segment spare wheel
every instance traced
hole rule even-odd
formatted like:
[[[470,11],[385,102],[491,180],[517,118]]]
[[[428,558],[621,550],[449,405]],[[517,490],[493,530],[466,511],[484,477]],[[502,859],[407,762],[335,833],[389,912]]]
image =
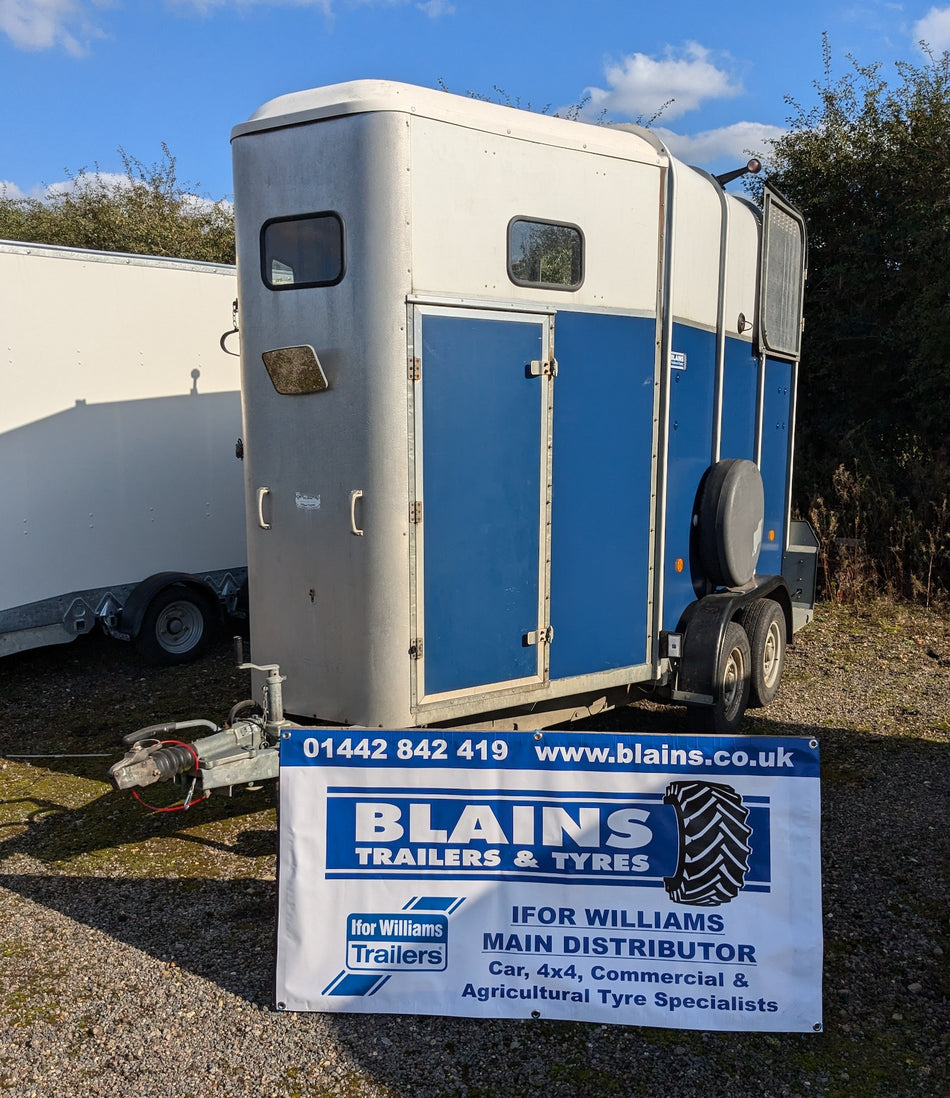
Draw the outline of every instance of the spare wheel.
[[[714,464],[706,473],[701,489],[697,512],[700,558],[706,578],[716,587],[741,587],[753,580],[761,546],[764,518],[764,493],[761,475],[755,463],[746,459],[727,459]]]

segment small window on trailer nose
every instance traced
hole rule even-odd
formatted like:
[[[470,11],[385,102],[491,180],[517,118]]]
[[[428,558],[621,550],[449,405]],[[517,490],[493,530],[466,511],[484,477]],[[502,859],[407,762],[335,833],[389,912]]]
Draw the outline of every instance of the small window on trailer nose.
[[[261,267],[262,279],[268,288],[278,291],[336,285],[345,275],[345,239],[342,219],[335,212],[320,212],[270,220],[261,229]]]

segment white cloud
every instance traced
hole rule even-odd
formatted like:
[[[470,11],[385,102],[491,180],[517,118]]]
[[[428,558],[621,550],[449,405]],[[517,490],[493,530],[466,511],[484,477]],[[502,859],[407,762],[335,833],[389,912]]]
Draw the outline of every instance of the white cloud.
[[[170,7],[191,9],[201,15],[205,15],[217,9],[226,8],[247,8],[264,4],[277,7],[314,7],[322,11],[327,15],[332,15],[333,0],[167,0]]]
[[[913,33],[916,41],[923,41],[936,53],[941,53],[946,50],[950,49],[950,8],[931,8],[925,16],[915,23]]]
[[[34,51],[60,48],[76,57],[86,53],[92,41],[105,36],[95,19],[97,9],[115,6],[117,0],[0,0],[0,34],[6,35],[18,49]],[[330,17],[334,12],[334,0],[165,0],[169,8],[201,15],[208,15],[218,10],[247,8],[258,6],[313,8]],[[347,0],[349,4],[412,5],[432,19],[454,14],[455,8],[451,0]]]
[[[74,180],[64,180],[48,184],[37,184],[27,191],[11,181],[0,181],[0,196],[10,200],[37,199],[42,201],[77,190],[83,181],[87,184],[100,180],[105,187],[110,188],[128,185],[128,176],[112,173],[90,173],[81,177],[81,181]]]
[[[10,200],[19,200],[28,196],[14,183],[9,181],[0,181],[0,197]]]
[[[34,187],[28,192],[23,191],[17,184],[7,181],[0,181],[0,197],[10,200],[17,200],[29,198],[44,201],[79,191],[85,187],[101,188],[109,193],[129,188],[132,184],[128,175],[123,173],[102,172],[97,170],[84,173],[74,178]],[[216,207],[228,210],[233,209],[233,203],[227,199],[213,200],[196,194],[182,193],[181,198],[185,212],[193,213],[197,215],[209,213]]]
[[[202,15],[206,15],[218,9],[229,8],[248,8],[253,6],[294,7],[302,8],[311,7],[321,10],[326,16],[334,15],[334,0],[166,0],[173,7],[189,9]],[[413,3],[416,8],[431,18],[454,14],[455,6],[448,0],[348,0],[349,5],[368,5],[395,6]]]
[[[91,39],[102,37],[102,31],[94,24],[93,9],[104,5],[96,0],[0,0],[0,33],[6,34],[17,48],[36,51],[58,47],[77,57],[85,53]]]
[[[734,159],[736,167],[748,160],[750,154],[762,155],[768,153],[771,142],[783,136],[786,131],[780,127],[768,124],[743,121],[724,127],[692,135],[678,134],[665,128],[654,127],[654,131],[677,158],[693,164],[705,165],[722,158]]]
[[[426,0],[416,4],[417,8],[431,18],[437,18],[447,15],[451,15],[455,13],[455,6],[447,0]]]
[[[96,170],[82,173],[75,178],[46,185],[42,197],[51,197],[57,194],[65,194],[91,187],[100,187],[105,190],[113,190],[128,187],[130,183],[129,178],[126,174],[103,172]]]
[[[592,87],[587,90],[590,97],[590,110],[597,112],[602,110],[632,118],[649,118],[662,108],[662,117],[670,121],[697,107],[705,100],[731,98],[743,93],[742,85],[714,63],[710,51],[695,42],[689,42],[679,50],[668,48],[664,57],[657,58],[641,53],[635,53],[607,66],[605,74],[609,90]]]
[[[185,194],[182,198],[185,211],[197,215],[208,214],[216,208],[233,212],[234,205],[232,200],[225,199],[215,200],[192,194]]]

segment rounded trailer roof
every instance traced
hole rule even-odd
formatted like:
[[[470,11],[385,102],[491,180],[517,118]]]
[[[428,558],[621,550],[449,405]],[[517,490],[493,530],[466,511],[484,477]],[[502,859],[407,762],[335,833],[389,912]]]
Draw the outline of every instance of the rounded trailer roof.
[[[361,80],[287,94],[266,102],[245,122],[233,127],[231,139],[255,133],[349,115],[376,112],[398,112],[436,119],[452,124],[541,143],[581,149],[630,160],[665,166],[671,156],[661,141],[650,130],[630,125],[601,125],[578,122],[417,86],[384,80]]]

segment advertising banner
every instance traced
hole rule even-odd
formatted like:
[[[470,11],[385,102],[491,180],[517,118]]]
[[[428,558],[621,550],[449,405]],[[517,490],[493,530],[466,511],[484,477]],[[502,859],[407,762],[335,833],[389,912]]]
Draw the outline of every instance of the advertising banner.
[[[357,731],[345,729],[291,729],[281,744],[277,996],[279,1009],[423,1014],[504,1018],[539,1017],[706,1030],[815,1031],[821,1029],[821,932],[818,744],[802,738],[690,737],[574,732]]]

